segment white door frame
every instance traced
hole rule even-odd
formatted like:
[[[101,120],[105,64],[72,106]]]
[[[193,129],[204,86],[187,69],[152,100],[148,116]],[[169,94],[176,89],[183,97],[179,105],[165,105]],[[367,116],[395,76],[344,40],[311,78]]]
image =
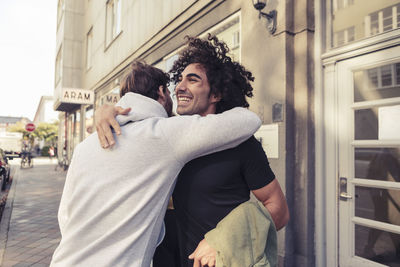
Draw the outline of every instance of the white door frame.
[[[354,224],[362,225],[400,233],[400,227],[379,222],[371,221],[356,217],[354,217],[355,185],[366,185],[378,188],[399,188],[400,184],[388,182],[372,180],[358,179],[354,175],[354,147],[389,147],[393,145],[397,146],[399,141],[379,141],[373,140],[369,141],[357,140],[353,140],[354,134],[354,110],[370,108],[377,106],[399,104],[399,98],[383,99],[353,104],[353,83],[353,71],[361,69],[371,68],[377,65],[391,64],[400,60],[400,46],[398,46],[343,61],[337,63],[337,75],[338,95],[340,99],[338,103],[338,125],[342,129],[338,137],[339,157],[338,161],[339,165],[339,176],[347,178],[348,184],[347,186],[348,194],[354,197],[345,201],[338,201],[339,231],[339,266],[363,266],[367,267],[386,266],[355,256],[354,248]],[[341,243],[340,238],[346,237],[346,242]],[[347,223],[342,220],[341,217],[347,219]]]
[[[338,236],[338,220],[337,222],[338,210],[338,161],[339,146],[338,137],[338,80],[337,63],[350,58],[370,53],[391,47],[400,45],[400,29],[378,36],[322,54],[325,41],[323,32],[327,29],[321,26],[326,26],[321,16],[316,14],[325,14],[323,10],[324,6],[316,0],[316,13],[315,59],[315,98],[316,156],[315,164],[316,168],[315,209],[315,220],[316,266],[320,266],[335,267],[339,266],[338,255],[339,255]]]

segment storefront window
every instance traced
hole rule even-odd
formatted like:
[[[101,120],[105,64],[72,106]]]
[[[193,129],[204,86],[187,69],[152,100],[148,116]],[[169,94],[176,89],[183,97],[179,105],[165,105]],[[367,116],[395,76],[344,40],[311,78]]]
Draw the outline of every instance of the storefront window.
[[[66,148],[68,160],[72,158],[73,147],[74,149],[73,142],[74,138],[73,137],[74,129],[75,113],[71,113],[73,114],[68,114],[67,127],[67,128]]]
[[[339,47],[353,42],[397,29],[400,27],[400,0],[394,0],[332,0],[332,47]]]
[[[59,134],[58,138],[57,149],[57,156],[58,158],[62,158],[62,153],[65,145],[66,135],[66,124],[65,126],[66,121],[66,117],[64,113],[61,114],[63,115],[59,117],[60,119],[59,126],[59,130],[58,134]]]
[[[81,114],[79,109],[75,114],[75,118],[73,130],[73,148],[74,148],[79,144],[80,140],[80,136],[81,126],[80,128]]]
[[[94,132],[93,125],[93,106],[90,106],[86,108],[85,117],[85,134],[84,138],[88,137],[88,136]]]

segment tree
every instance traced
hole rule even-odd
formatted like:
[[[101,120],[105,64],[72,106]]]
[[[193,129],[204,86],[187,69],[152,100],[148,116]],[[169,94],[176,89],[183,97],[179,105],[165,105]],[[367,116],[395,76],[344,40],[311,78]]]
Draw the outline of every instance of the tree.
[[[31,136],[30,132],[26,131],[25,128],[25,123],[21,121],[18,121],[17,123],[13,125],[8,127],[7,130],[7,131],[12,132],[18,132],[23,134],[23,139],[27,138],[27,136],[30,140],[33,144],[34,138],[35,137]]]
[[[7,131],[14,132],[18,132],[23,133],[23,138],[28,137],[31,141],[33,144],[33,140],[36,138],[39,140],[44,140],[47,144],[55,146],[57,142],[58,132],[58,127],[59,123],[60,122],[57,121],[50,123],[43,122],[38,124],[34,132],[29,132],[25,130],[25,126],[22,122],[18,122],[14,125],[9,127]]]
[[[56,122],[50,123],[44,123],[46,122],[39,123],[35,130],[35,131],[32,132],[32,135],[40,140],[44,140],[46,144],[54,146],[56,145],[58,136],[58,126],[59,122],[57,120]]]

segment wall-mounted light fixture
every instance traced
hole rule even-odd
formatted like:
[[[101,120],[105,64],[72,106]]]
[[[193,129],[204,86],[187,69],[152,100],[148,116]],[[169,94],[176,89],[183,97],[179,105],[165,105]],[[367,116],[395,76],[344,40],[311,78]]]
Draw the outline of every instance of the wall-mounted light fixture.
[[[267,27],[271,34],[275,33],[276,29],[276,19],[277,11],[275,10],[270,11],[269,13],[265,13],[261,11],[266,5],[267,0],[252,0],[254,8],[259,11],[259,18],[260,20],[262,16],[263,17],[267,19]]]

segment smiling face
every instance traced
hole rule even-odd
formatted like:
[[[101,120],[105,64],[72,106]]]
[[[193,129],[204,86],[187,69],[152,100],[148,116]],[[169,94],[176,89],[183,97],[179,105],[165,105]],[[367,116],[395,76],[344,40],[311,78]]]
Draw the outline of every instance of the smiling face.
[[[200,64],[194,63],[187,66],[182,73],[180,77],[179,82],[175,88],[175,92],[177,99],[178,104],[177,107],[177,113],[181,115],[189,115],[198,114],[204,116],[215,113],[216,108],[216,104],[220,99],[214,95],[210,95],[210,87],[206,73],[206,72]]]

